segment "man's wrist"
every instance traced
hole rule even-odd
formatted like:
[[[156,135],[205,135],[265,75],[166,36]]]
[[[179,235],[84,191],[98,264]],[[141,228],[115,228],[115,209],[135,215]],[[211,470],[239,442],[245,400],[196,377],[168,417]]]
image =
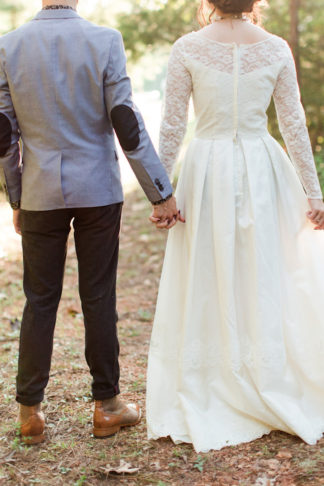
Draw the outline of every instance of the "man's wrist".
[[[10,204],[12,209],[15,210],[19,210],[20,208],[20,199],[19,201],[11,202]]]
[[[172,193],[165,198],[158,201],[152,202],[153,207],[154,206],[157,206],[162,204],[166,202],[173,197],[173,194]]]

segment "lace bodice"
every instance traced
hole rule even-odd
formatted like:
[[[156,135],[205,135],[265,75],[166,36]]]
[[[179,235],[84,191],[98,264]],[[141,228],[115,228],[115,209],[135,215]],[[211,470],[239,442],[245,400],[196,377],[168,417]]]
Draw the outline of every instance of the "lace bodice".
[[[280,129],[289,153],[309,198],[322,199],[322,194],[316,170],[304,112],[301,102],[294,60],[290,49],[286,41],[274,35],[258,43],[242,45],[221,43],[207,38],[200,32],[194,32],[181,38],[174,44],[169,62],[164,112],[160,135],[160,157],[170,176],[176,160],[185,134],[188,116],[189,99],[192,95],[196,117],[196,137],[209,139],[229,137],[235,143],[239,137],[248,137],[261,136],[267,132],[267,117],[266,113],[273,95],[275,103]]]

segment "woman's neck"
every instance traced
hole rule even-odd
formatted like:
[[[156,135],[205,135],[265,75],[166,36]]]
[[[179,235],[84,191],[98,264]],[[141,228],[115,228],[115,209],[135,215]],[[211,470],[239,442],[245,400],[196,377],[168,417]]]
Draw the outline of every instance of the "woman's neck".
[[[217,17],[222,19],[223,20],[243,19],[244,15],[243,13],[232,14],[234,13],[225,13],[218,9],[217,8],[215,12]]]

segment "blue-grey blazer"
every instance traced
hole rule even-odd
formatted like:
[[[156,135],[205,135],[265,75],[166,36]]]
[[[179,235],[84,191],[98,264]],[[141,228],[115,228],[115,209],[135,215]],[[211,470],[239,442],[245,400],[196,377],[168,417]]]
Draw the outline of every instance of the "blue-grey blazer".
[[[121,34],[116,30],[95,25],[85,20],[71,9],[41,10],[34,19],[16,30],[0,38],[0,166],[3,179],[11,204],[21,200],[21,208],[28,210],[48,210],[64,208],[101,206],[121,202],[123,197],[114,133],[116,133],[124,152],[149,200],[154,203],[164,199],[172,193],[172,186],[151,142],[142,118],[132,100],[131,84],[126,72],[126,58]],[[22,142],[23,152],[21,161],[19,146],[20,137]]]

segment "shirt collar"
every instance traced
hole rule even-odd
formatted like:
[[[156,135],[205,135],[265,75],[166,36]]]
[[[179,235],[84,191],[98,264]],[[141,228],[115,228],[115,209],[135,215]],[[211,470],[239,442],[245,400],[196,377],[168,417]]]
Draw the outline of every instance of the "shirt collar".
[[[75,11],[70,9],[50,9],[48,10],[42,10],[37,13],[33,20],[41,20],[60,19],[70,19],[81,18],[79,14]]]

